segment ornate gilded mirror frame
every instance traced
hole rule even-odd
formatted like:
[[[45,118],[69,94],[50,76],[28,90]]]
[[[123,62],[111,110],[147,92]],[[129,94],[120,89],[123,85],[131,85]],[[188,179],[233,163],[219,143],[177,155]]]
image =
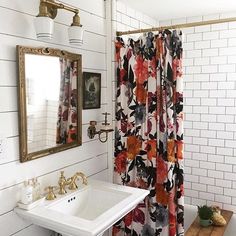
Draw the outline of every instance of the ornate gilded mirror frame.
[[[82,117],[82,56],[78,54],[71,53],[66,51],[52,48],[36,48],[28,47],[17,45],[18,68],[19,78],[18,86],[19,116],[19,123],[20,145],[20,161],[24,162],[28,161],[62,151],[75,147],[82,145],[82,121],[81,123]],[[26,88],[25,63],[25,54],[30,54],[48,56],[52,56],[70,60],[73,62],[77,61],[77,99],[76,97],[77,105],[77,132],[76,141],[69,143],[61,144],[57,146],[29,153],[28,149],[27,118]]]

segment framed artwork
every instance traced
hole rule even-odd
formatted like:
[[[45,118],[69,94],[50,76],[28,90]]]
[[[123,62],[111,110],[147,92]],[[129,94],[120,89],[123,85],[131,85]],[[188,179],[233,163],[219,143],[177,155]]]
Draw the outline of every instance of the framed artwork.
[[[101,107],[101,75],[100,73],[84,72],[83,73],[83,109],[96,109]]]

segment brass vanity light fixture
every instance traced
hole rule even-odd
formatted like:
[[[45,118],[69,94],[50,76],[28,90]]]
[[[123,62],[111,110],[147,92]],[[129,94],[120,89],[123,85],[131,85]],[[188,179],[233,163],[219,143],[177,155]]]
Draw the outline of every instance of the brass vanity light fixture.
[[[108,133],[114,131],[110,126],[110,123],[107,122],[107,116],[111,114],[106,112],[101,114],[105,115],[105,120],[103,124],[102,122],[102,127],[101,129],[97,131],[96,127],[97,123],[96,121],[90,121],[90,126],[88,128],[87,133],[89,138],[92,139],[93,139],[96,134],[98,134],[99,140],[103,143],[105,143],[108,139]],[[105,134],[105,138],[103,140],[102,134]]]
[[[49,40],[52,39],[54,26],[54,21],[52,20],[56,18],[58,8],[59,9],[63,9],[75,13],[72,24],[71,25],[68,29],[69,42],[74,45],[82,46],[83,42],[83,31],[81,23],[80,25],[79,9],[73,8],[67,5],[63,4],[58,1],[57,2],[53,0],[40,0],[39,11],[39,13],[35,20],[35,27],[36,31],[37,39],[45,40]]]

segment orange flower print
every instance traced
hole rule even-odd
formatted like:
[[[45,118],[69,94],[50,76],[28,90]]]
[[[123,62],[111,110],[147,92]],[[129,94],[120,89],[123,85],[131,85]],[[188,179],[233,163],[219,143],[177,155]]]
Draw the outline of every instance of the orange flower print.
[[[156,40],[156,49],[157,47],[156,54],[156,59],[160,59],[161,57],[162,54],[163,56],[163,44],[162,39],[158,37]]]
[[[132,181],[127,184],[127,186],[139,188],[144,189],[148,189],[148,186],[146,182],[141,178],[138,179],[134,181]]]
[[[168,194],[165,190],[163,184],[158,184],[157,182],[156,187],[156,201],[160,204],[164,206],[167,206],[168,202]]]
[[[113,226],[113,236],[130,235],[154,236],[156,234],[166,234],[169,236],[175,236],[180,233],[184,232],[184,207],[183,203],[184,193],[184,180],[183,159],[184,143],[183,108],[184,104],[183,99],[182,56],[183,51],[181,37],[182,33],[178,30],[173,30],[164,29],[155,34],[151,32],[137,41],[130,39],[126,44],[118,36],[116,40],[121,44],[117,44],[117,59],[118,61],[116,70],[118,83],[117,84],[116,135],[115,139],[116,143],[114,166],[115,177],[115,181],[135,188],[146,189],[150,189],[150,194],[130,213],[125,216]],[[172,80],[173,84],[171,85],[166,82],[166,78]],[[149,225],[150,222],[154,224]]]
[[[144,60],[143,60],[142,56],[137,56],[136,60],[136,64],[134,66],[134,70],[136,78],[136,82],[140,84],[143,84],[146,80],[147,82],[148,76],[149,78],[148,67],[148,62]]]
[[[137,181],[138,188],[144,189],[148,189],[148,184],[141,178],[140,177]]]
[[[132,160],[136,158],[135,157],[139,154],[141,147],[141,141],[138,137],[134,136],[129,136],[127,139],[127,155],[128,159]]]
[[[173,214],[174,215],[176,210],[175,197],[175,193],[174,189],[175,191],[174,187],[169,193],[169,201],[168,199],[169,205],[169,210],[170,214]]]
[[[175,81],[177,77],[181,77],[182,75],[182,70],[181,72],[182,65],[182,61],[180,59],[176,58],[175,58],[172,63],[173,79]]]
[[[174,127],[173,122],[170,118],[168,118],[167,123],[167,127],[169,132],[173,132],[174,131]]]
[[[168,139],[167,144],[167,157],[169,162],[175,162],[175,140],[173,139]]]
[[[176,218],[175,214],[173,215],[174,214],[169,214],[169,236],[175,236],[176,234]]]
[[[183,159],[183,142],[178,140],[176,141],[177,147],[177,158],[179,159]]]
[[[152,130],[152,123],[149,117],[147,121],[147,126],[145,134],[147,137]]]
[[[77,132],[76,128],[73,127],[73,125],[70,125],[69,132],[68,130],[67,137],[67,143],[71,143],[75,141],[77,136]]]
[[[125,172],[126,171],[127,159],[127,152],[125,151],[123,151],[119,153],[115,159],[115,171],[119,173],[120,174]]]
[[[140,84],[138,83],[135,90],[135,94],[138,102],[142,104],[146,104],[147,92],[143,85],[144,84]]]
[[[149,69],[151,77],[155,78],[156,80],[156,59],[153,57],[152,61],[151,59],[149,65]]]
[[[157,153],[156,144],[157,146],[157,142],[154,138],[154,140],[149,140],[146,142],[146,146],[145,149],[147,152],[147,156],[149,160],[152,160],[152,158],[156,158]]]
[[[133,211],[133,221],[136,222],[143,224],[144,224],[145,220],[145,215],[143,211],[137,207],[139,207],[138,205]]]
[[[120,228],[116,226],[113,226],[112,231],[112,236],[114,236],[118,235],[119,231],[120,233]]]
[[[156,178],[157,178],[156,182],[160,184],[163,184],[167,177],[168,172],[167,169],[167,165],[163,159],[162,156],[159,156],[157,159],[157,173]]]
[[[124,218],[125,227],[126,225],[127,227],[130,226],[133,220],[133,211],[129,212]]]
[[[125,69],[121,69],[119,75],[120,75],[119,80],[120,85],[123,84],[125,84],[127,81],[127,77],[126,79],[127,75],[127,71]]]

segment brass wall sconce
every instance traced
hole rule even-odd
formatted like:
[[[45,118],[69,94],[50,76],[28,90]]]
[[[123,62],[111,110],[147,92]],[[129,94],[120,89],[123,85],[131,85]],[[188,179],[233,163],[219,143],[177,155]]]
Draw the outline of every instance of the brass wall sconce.
[[[39,11],[39,13],[35,20],[35,27],[36,31],[37,39],[45,40],[49,40],[52,39],[54,26],[54,22],[53,20],[57,15],[57,10],[59,9],[63,9],[75,13],[72,24],[71,25],[68,29],[69,42],[74,45],[82,46],[83,42],[83,31],[82,26],[80,23],[79,10],[71,7],[67,5],[61,3],[54,0],[40,0]]]
[[[102,128],[99,130],[96,129],[97,122],[95,121],[90,121],[90,126],[88,128],[87,133],[89,138],[92,139],[94,138],[96,134],[98,134],[99,140],[103,143],[105,143],[108,139],[108,133],[113,131],[113,130],[110,125],[111,124],[107,122],[107,116],[111,114],[106,112],[101,114],[105,115],[105,120],[103,124],[102,122]],[[102,134],[105,134],[105,136],[103,140]]]

